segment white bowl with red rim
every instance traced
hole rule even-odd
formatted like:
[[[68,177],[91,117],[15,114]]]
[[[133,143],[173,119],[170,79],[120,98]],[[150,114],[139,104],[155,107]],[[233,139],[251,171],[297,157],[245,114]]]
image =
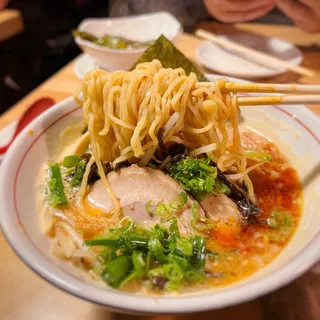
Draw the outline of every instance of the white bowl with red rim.
[[[220,308],[244,302],[258,297],[287,284],[308,270],[318,261],[320,253],[320,182],[319,171],[320,149],[320,121],[316,115],[303,106],[291,106],[243,107],[242,111],[246,125],[270,138],[291,161],[293,166],[297,169],[300,179],[305,183],[303,217],[295,235],[288,245],[275,260],[252,276],[228,286],[208,291],[174,297],[146,296],[123,292],[107,287],[102,287],[84,278],[80,277],[71,265],[53,256],[49,251],[49,239],[40,231],[35,198],[35,184],[40,166],[54,155],[58,147],[59,135],[64,128],[82,119],[82,111],[70,97],[56,105],[34,120],[14,141],[1,165],[0,188],[0,201],[1,223],[6,238],[19,257],[32,269],[42,277],[61,289],[81,298],[106,306],[114,310],[121,310],[129,312],[164,313],[178,313],[195,312]]]
[[[154,13],[116,18],[88,18],[83,20],[77,28],[81,31],[87,32],[97,37],[107,34],[111,36],[120,36],[129,40],[142,42],[155,41],[162,34],[171,41],[174,42],[183,29],[179,21],[167,11]],[[140,57],[147,48],[125,49],[114,49],[98,45],[90,41],[84,40],[77,36],[74,40],[80,48],[89,55],[102,67],[109,71],[122,70],[129,70],[132,66]]]

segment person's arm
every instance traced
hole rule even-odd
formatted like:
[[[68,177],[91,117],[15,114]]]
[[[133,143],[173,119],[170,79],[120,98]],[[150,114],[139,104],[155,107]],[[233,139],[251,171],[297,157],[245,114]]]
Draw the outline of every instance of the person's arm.
[[[213,17],[222,22],[230,23],[248,21],[256,19],[262,17],[274,8],[276,0],[203,0],[206,7],[208,11]]]
[[[320,32],[320,0],[278,0],[277,5],[282,11],[296,23],[299,27],[308,32]]]

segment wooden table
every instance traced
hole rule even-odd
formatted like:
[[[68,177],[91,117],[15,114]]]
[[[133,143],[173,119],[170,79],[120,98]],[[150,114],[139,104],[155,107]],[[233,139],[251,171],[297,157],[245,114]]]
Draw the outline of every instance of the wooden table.
[[[24,25],[23,26],[23,21],[21,13],[17,10],[11,9],[3,9],[5,10],[0,10],[0,41],[3,41],[16,35],[23,31]]]
[[[0,232],[0,319],[9,320],[35,320],[42,319],[49,320],[57,319],[61,320],[68,319],[86,320],[129,319],[133,320],[142,318],[137,316],[130,316],[111,313],[103,308],[71,296],[57,289],[40,278],[26,267],[16,256]],[[305,294],[306,281],[320,288],[320,284],[313,274],[309,273],[288,287],[261,299],[237,306],[216,311],[194,315],[170,316],[157,316],[145,318],[156,320],[194,319],[196,316],[199,320],[210,319],[235,319],[239,320],[246,319],[254,320],[271,319],[289,319],[288,317],[280,318],[275,318],[273,313],[269,314],[269,305],[278,297],[291,296],[289,308],[293,310],[295,297],[299,298],[300,303]],[[304,65],[315,70],[320,73],[320,51],[313,46],[320,43],[320,36],[313,36],[305,34],[294,27],[270,26],[251,24],[242,24],[227,27],[219,25],[205,24],[201,27],[223,33],[238,32],[254,32],[262,35],[277,36],[290,41],[299,46],[304,54]],[[58,102],[71,95],[78,86],[80,82],[73,73],[74,60],[72,61],[4,114],[0,118],[0,128],[17,119],[28,106],[39,98],[46,96],[52,97]],[[190,35],[182,34],[176,46],[195,62],[195,49],[201,41]],[[310,83],[320,83],[320,75],[312,79],[303,77],[299,77],[289,72],[283,75],[267,81]],[[320,318],[320,306],[314,306],[312,313],[303,311],[303,315],[299,318],[289,318],[292,319],[315,320]],[[320,106],[312,106],[311,109],[320,114]],[[302,312],[299,304],[299,309],[296,313]],[[304,307],[309,310],[310,304]],[[268,317],[264,316],[267,311]],[[306,289],[310,291],[310,286]]]

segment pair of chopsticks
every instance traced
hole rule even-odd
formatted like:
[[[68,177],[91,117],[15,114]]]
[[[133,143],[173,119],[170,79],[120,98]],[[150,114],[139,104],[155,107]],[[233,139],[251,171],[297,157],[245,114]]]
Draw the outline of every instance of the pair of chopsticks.
[[[280,84],[273,84],[235,83],[229,82],[224,84],[222,91],[236,93],[285,93],[286,95],[255,96],[245,97],[237,96],[238,104],[241,106],[264,105],[281,104],[320,104],[320,85],[302,85]],[[248,48],[232,41],[219,37],[202,29],[198,29],[195,34],[200,37],[218,44],[222,46],[244,54],[248,57],[265,65],[272,67],[276,66],[285,68],[301,75],[312,77],[315,76],[315,72],[306,68],[300,66],[296,66],[291,63],[250,48]],[[210,82],[198,82],[195,87],[211,87],[215,85]]]
[[[315,76],[315,72],[311,70],[304,67],[294,65],[287,61],[282,60],[259,51],[246,47],[240,44],[227,39],[225,39],[202,29],[198,29],[195,33],[198,37],[208,40],[229,49],[231,49],[240,53],[245,54],[246,57],[262,64],[263,65],[271,67],[278,67],[287,69],[304,76],[313,77]]]
[[[252,83],[244,83],[226,82],[221,89],[222,92],[233,93],[267,93],[280,94],[287,93],[284,95],[256,96],[242,97],[241,96],[237,97],[238,103],[241,106],[266,105],[271,105],[275,104],[282,105],[288,104],[292,105],[311,104],[320,104],[320,85],[303,85],[281,84]],[[196,88],[205,87],[214,87],[214,83],[208,82],[196,82]],[[299,92],[299,96],[295,94]]]

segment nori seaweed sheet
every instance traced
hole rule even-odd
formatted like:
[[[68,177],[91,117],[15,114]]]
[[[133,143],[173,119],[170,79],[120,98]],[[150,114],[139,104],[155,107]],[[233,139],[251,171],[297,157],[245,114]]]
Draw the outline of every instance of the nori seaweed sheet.
[[[202,74],[198,68],[194,66],[192,62],[184,56],[184,54],[177,49],[165,36],[161,35],[154,44],[147,48],[146,50],[139,59],[132,67],[131,70],[135,68],[137,64],[146,62],[150,62],[155,59],[159,60],[164,68],[183,68],[188,76],[191,72],[195,73],[199,81],[208,81],[208,79]]]

